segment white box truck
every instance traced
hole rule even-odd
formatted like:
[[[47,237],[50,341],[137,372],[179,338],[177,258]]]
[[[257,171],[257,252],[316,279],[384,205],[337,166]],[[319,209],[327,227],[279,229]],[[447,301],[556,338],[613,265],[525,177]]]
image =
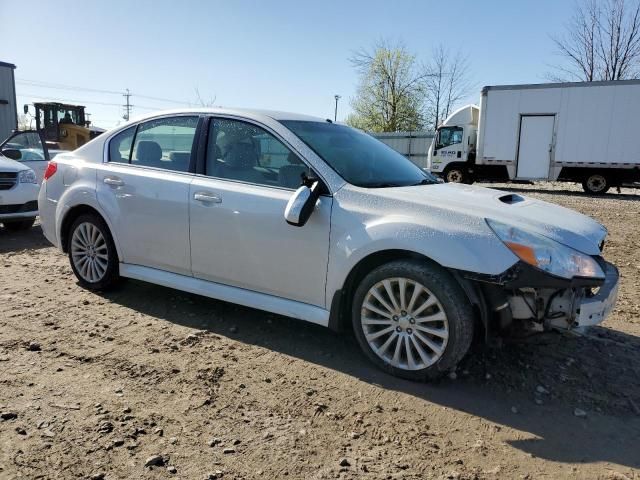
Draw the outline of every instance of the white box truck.
[[[516,180],[542,180],[580,182],[587,193],[603,194],[611,187],[640,181],[640,80],[620,81],[535,84],[527,85],[490,86],[482,88],[480,107],[472,105],[460,109],[451,114],[439,128],[429,149],[428,166],[431,172],[443,176],[446,181],[469,183],[479,180],[507,181]]]

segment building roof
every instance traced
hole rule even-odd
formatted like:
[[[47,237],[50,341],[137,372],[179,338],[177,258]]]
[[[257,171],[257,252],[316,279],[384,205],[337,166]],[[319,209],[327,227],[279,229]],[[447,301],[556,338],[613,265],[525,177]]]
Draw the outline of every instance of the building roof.
[[[1,61],[0,62],[0,67],[6,67],[14,69],[17,67],[13,64]]]

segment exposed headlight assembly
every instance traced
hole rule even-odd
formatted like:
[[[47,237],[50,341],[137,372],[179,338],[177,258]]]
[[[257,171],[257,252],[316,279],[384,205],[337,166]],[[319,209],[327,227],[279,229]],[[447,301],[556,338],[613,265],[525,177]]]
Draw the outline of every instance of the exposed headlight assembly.
[[[37,180],[35,172],[32,170],[23,170],[19,172],[19,182],[22,183],[30,183],[37,184]]]
[[[518,257],[524,262],[550,274],[568,279],[575,277],[604,278],[605,274],[599,264],[591,257],[559,243],[549,238],[493,220],[486,219],[487,223],[502,242]]]

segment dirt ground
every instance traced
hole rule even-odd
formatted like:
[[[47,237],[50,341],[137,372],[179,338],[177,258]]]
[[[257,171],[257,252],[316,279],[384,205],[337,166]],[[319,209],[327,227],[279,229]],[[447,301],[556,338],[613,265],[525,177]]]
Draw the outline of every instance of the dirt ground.
[[[354,339],[307,323],[130,280],[116,291],[98,296],[77,286],[66,257],[48,245],[37,225],[27,233],[13,234],[0,228],[0,478],[85,478],[102,479],[173,478],[196,479],[221,478],[302,478],[573,479],[640,479],[640,189],[594,198],[547,183],[533,186],[507,187],[587,213],[605,224],[610,232],[604,255],[619,266],[623,281],[617,308],[604,325],[580,334],[546,334],[493,347],[476,346],[452,377],[433,384],[418,384],[395,379],[376,370],[360,353]]]

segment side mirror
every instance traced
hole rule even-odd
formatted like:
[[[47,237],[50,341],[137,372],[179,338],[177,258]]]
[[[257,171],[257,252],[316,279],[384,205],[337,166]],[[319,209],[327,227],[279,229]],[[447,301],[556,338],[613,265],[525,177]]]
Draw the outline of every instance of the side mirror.
[[[304,226],[310,217],[314,209],[320,194],[321,187],[319,181],[315,181],[310,187],[304,185],[298,188],[288,202],[284,212],[284,216],[287,223],[294,226],[300,227]]]
[[[11,148],[6,148],[8,149],[3,149],[1,153],[8,158],[12,159],[13,160],[21,160],[22,156],[22,154],[20,150]]]

